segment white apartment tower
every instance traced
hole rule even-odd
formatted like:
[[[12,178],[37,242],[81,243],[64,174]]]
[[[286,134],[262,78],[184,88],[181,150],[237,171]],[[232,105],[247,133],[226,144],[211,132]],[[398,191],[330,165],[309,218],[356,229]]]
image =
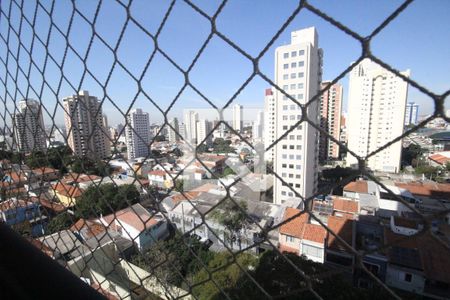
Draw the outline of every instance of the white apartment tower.
[[[364,157],[401,135],[403,131],[408,84],[401,78],[368,59],[365,59],[350,72],[347,131],[348,137],[348,147],[358,155]],[[402,141],[400,140],[387,148],[370,157],[367,162],[367,166],[372,170],[397,173],[400,169]],[[359,162],[348,152],[347,157],[347,165],[356,166]],[[409,77],[410,71],[408,70],[401,73]]]
[[[212,140],[212,133],[211,135],[212,126],[211,122],[203,119],[198,121],[197,120],[196,128],[197,136],[196,145],[200,145],[201,144],[209,146],[211,144]]]
[[[233,107],[233,129],[238,132],[241,133],[243,129],[243,106],[238,104],[235,104]]]
[[[90,96],[87,91],[80,91],[78,94],[67,97],[63,99],[63,103],[65,111],[65,124],[67,135],[68,144],[74,154],[81,157],[86,156],[95,159],[102,159],[110,156],[110,142],[107,130],[104,126],[102,110],[99,100],[95,96]]]
[[[132,159],[140,157],[147,157],[149,153],[149,146],[150,140],[149,136],[150,130],[149,114],[145,112],[138,108],[131,111],[127,116],[127,123],[125,128],[126,140],[128,159]]]
[[[405,126],[410,125],[416,125],[418,122],[418,117],[419,105],[413,102],[410,102],[406,104],[405,120],[404,124]]]
[[[318,131],[309,124],[303,122],[276,144],[274,164],[276,172],[285,182],[275,178],[274,197],[274,203],[283,204],[288,200],[295,205],[301,205],[301,198],[297,197],[293,190],[302,197],[310,197],[316,192],[317,186],[318,151]],[[322,52],[318,44],[318,36],[314,27],[291,32],[291,44],[278,47],[275,52],[275,83],[301,104],[305,104],[318,93],[321,80],[322,64]],[[277,140],[302,117],[301,107],[292,101],[277,89],[275,95],[275,125],[276,131],[275,136]],[[318,124],[318,111],[319,101],[315,101],[308,104],[307,113],[308,119]]]
[[[258,113],[257,111],[256,119],[253,123],[252,130],[252,135],[254,142],[255,140],[257,141],[262,139],[263,135],[264,119],[264,115],[263,111],[259,111]]]
[[[185,112],[185,114],[184,118],[186,137],[186,141],[190,143],[194,142],[198,139],[197,138],[196,128],[199,117],[198,113],[192,110],[189,110]]]
[[[169,121],[171,127],[168,127],[168,139],[170,143],[174,143],[179,141],[180,139],[179,135],[177,135],[177,133],[180,134],[180,132],[179,123],[177,118],[174,118]]]
[[[275,119],[276,115],[275,114],[275,100],[273,90],[269,88],[265,90],[264,111],[264,145],[266,149],[275,141],[276,122]],[[272,162],[274,158],[275,148],[274,146],[265,152],[265,160]]]
[[[41,106],[38,101],[31,99],[24,99],[18,102],[18,112],[14,116],[14,133],[18,149],[22,152],[44,151],[46,147],[46,137]]]

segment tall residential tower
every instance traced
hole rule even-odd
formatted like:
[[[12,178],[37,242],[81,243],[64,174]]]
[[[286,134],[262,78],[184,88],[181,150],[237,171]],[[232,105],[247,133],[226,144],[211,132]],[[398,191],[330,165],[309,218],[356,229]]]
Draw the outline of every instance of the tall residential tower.
[[[235,104],[233,107],[233,126],[232,126],[234,130],[240,133],[243,131],[243,106],[238,104]]]
[[[14,116],[14,134],[19,151],[24,152],[31,152],[35,150],[42,151],[46,149],[46,137],[41,106],[38,101],[31,99],[25,99],[18,102],[18,111]]]
[[[348,148],[361,157],[365,157],[374,151],[382,147],[402,134],[403,132],[408,84],[402,79],[369,59],[363,59],[350,73],[347,131],[348,137]],[[398,173],[400,169],[402,141],[400,140],[374,155],[368,159],[367,166],[372,170]],[[347,164],[351,166],[357,166],[358,160],[348,152],[347,157]],[[409,77],[410,71],[401,72],[405,76]]]
[[[140,157],[146,157],[149,153],[150,131],[149,114],[145,112],[138,108],[131,111],[127,116],[127,123],[125,129],[127,149],[128,159],[132,159]]]
[[[87,91],[80,91],[79,93],[63,99],[63,103],[65,111],[65,122],[68,144],[74,154],[81,157],[86,156],[95,159],[102,159],[110,156],[110,142],[107,130],[104,126],[102,110],[99,100],[95,96],[90,96]]]
[[[313,195],[317,188],[318,148],[318,131],[308,123],[303,122],[276,144],[274,165],[277,173],[285,182],[275,178],[274,203],[283,204],[287,200],[300,204],[302,199],[296,196],[296,192],[302,197],[308,197]],[[305,104],[318,93],[321,80],[322,68],[322,52],[318,44],[318,36],[314,27],[291,32],[291,43],[277,48],[275,54],[275,83],[301,104]],[[276,139],[279,138],[302,118],[302,108],[279,91],[275,90],[275,101]],[[318,125],[318,112],[319,100],[309,103],[307,110],[308,119]]]

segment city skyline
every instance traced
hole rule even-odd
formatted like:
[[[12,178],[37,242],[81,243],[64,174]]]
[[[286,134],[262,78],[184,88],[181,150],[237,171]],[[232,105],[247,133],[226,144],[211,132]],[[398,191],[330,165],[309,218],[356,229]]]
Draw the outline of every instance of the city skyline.
[[[437,92],[444,92],[450,77],[445,70],[450,68],[450,60],[442,53],[437,53],[433,60],[423,59],[422,53],[431,50],[428,45],[440,45],[445,47],[449,42],[442,38],[446,27],[433,26],[438,18],[429,18],[434,14],[442,14],[449,4],[437,2],[433,8],[417,1],[388,28],[382,31],[372,44],[372,52],[397,69],[411,69],[411,79],[424,83],[425,87]],[[250,70],[249,62],[215,36],[208,46],[191,73],[191,81],[214,103],[221,106],[233,95]],[[274,2],[262,4],[257,15],[250,14],[251,5],[244,3],[228,4],[218,20],[218,28],[252,55],[256,55],[273,35],[275,30],[286,18],[294,3],[286,2],[286,7],[277,6]],[[270,59],[276,47],[285,44],[291,31],[315,25],[321,35],[322,47],[325,51],[323,80],[331,80],[354,61],[360,53],[359,44],[308,11],[302,11],[283,32],[260,60],[260,69],[270,78],[274,78]],[[183,3],[176,3],[174,10],[175,16],[168,20],[167,28],[174,31],[177,39],[169,39],[162,30],[160,46],[185,68],[197,49],[193,44],[202,43],[206,28],[191,34],[190,26],[207,27],[201,17],[193,14],[195,20],[184,29],[183,21],[192,15],[192,10]],[[400,3],[383,1],[375,5],[371,3],[360,4],[356,2],[339,5],[331,3],[324,8],[320,3],[314,4],[360,34],[368,34]],[[182,73],[171,72],[175,68],[158,53],[142,83],[143,88],[162,109],[167,109],[183,82]],[[123,69],[116,67],[106,89],[108,96],[124,113],[136,95],[136,86]],[[124,39],[130,44],[140,42],[142,51],[137,53],[135,49],[119,49],[118,56],[135,73],[141,72],[152,48],[151,42],[142,44],[143,33],[131,25],[126,30]],[[114,4],[104,3],[99,19],[106,21],[98,29],[108,43],[114,43],[117,38],[117,24],[112,22],[124,15]],[[101,82],[105,82],[111,56],[105,52],[106,47],[97,41],[94,45],[88,60],[94,74]],[[258,77],[247,86],[231,105],[237,103],[247,106],[263,106],[261,91],[271,86]],[[187,88],[167,116],[182,119],[182,110],[187,107],[208,108],[209,104],[191,89]],[[57,97],[51,94],[48,88],[44,88],[41,99],[31,92],[28,97],[42,101],[46,107],[53,107],[65,97],[78,92],[63,84]],[[432,113],[433,103],[412,87],[407,101],[419,103],[422,115]],[[139,107],[150,113],[150,119],[160,123],[164,117],[148,100],[139,97],[131,109]],[[63,72],[73,80],[74,84],[79,83],[81,67],[74,55],[69,53],[67,59],[73,63],[65,66]],[[102,100],[104,96],[102,88],[88,75],[80,86],[79,90],[88,90]],[[112,105],[107,98],[103,110],[112,125],[122,122],[123,116]],[[258,28],[250,26],[256,18],[272,14],[274,19]],[[66,26],[64,8],[56,4],[55,11],[62,12],[55,17],[59,25]],[[80,11],[90,16],[95,8],[92,3],[78,3]],[[180,33],[185,33],[180,42],[188,38],[192,40],[192,47],[175,47]],[[214,2],[200,2],[200,6],[211,13],[217,8]],[[51,49],[64,48],[64,42],[52,37]],[[55,66],[51,65],[46,81],[53,86],[56,74],[51,73]],[[53,119],[44,111],[44,120],[54,119],[62,124],[62,113],[56,113]],[[140,10],[145,11],[145,4],[137,4],[131,9],[139,18]],[[81,52],[86,53],[87,40],[81,39],[79,45]],[[356,12],[367,17],[363,24],[353,17]],[[426,36],[429,43],[415,43],[416,36]],[[219,69],[222,73],[220,81],[204,74],[218,74]],[[424,24],[414,17],[419,13],[429,21]],[[348,95],[344,92],[343,110],[347,112]],[[348,91],[348,75],[339,83]],[[249,29],[258,31],[259,35],[248,36]],[[395,39],[399,34],[405,39],[400,45]],[[353,5],[352,14],[347,9],[348,5]],[[250,27],[241,31],[242,23]],[[106,14],[112,15],[110,19],[104,20]],[[414,35],[409,31],[415,26]],[[81,22],[77,19],[73,22],[77,25]],[[155,71],[162,75],[155,77]],[[153,24],[147,25],[154,30]],[[110,33],[104,28],[111,28]],[[62,112],[59,105],[57,111]]]

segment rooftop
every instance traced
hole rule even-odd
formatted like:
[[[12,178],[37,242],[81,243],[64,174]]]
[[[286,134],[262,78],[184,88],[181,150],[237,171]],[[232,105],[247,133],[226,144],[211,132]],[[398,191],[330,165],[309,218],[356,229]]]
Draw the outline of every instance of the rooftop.
[[[303,230],[304,225],[308,222],[309,217],[308,213],[304,212],[302,214],[283,224],[280,228],[280,234],[283,234],[296,237],[298,238],[302,238]],[[294,208],[286,208],[284,216],[283,221],[287,220],[292,217],[302,212],[302,211],[299,210]]]
[[[361,180],[356,180],[358,181],[351,182],[344,186],[344,191],[346,191],[358,193],[368,193],[368,186],[367,181]]]

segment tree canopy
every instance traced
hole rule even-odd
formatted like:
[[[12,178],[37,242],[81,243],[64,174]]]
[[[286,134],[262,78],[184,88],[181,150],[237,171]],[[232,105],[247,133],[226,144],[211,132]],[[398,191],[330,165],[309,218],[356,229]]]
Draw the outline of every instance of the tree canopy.
[[[118,210],[122,209],[139,202],[140,198],[139,192],[135,186],[131,184],[118,186],[112,183],[109,183],[98,186],[93,184],[83,193],[80,199],[76,202],[75,215],[79,218],[84,218],[86,219],[98,217],[102,214],[105,215],[110,214]]]

